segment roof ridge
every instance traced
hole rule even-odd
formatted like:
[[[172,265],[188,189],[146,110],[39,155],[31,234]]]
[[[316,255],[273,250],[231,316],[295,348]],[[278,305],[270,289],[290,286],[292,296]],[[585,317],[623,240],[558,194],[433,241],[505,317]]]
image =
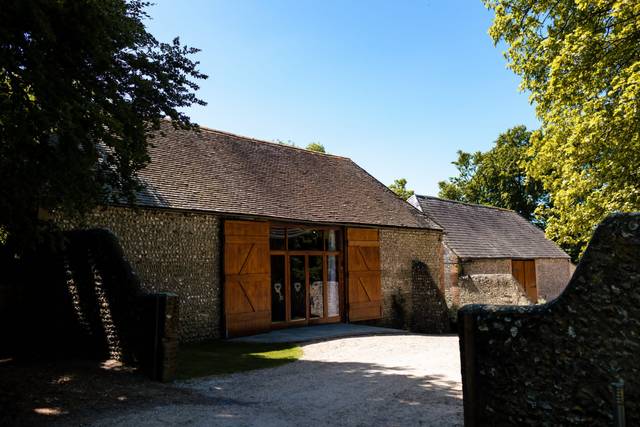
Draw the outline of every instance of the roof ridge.
[[[397,199],[408,206],[411,213],[422,220],[432,229],[434,229],[429,221],[444,231],[444,227],[443,227],[433,219],[425,213],[418,209],[410,203],[400,197],[387,186],[371,174],[365,169],[352,160],[348,159],[355,167],[359,169],[368,176],[380,187],[388,194]]]
[[[494,206],[489,205],[485,205],[474,203],[459,201],[448,199],[433,196],[423,195],[416,195],[416,197],[441,201],[451,203],[461,204],[470,206],[475,207],[479,207],[510,212],[519,215],[515,210]]]
[[[343,156],[333,154],[329,153],[323,153],[306,149],[301,147],[298,147],[266,140],[255,138],[216,129],[201,125],[198,125],[198,128],[207,132],[229,136],[241,139],[252,142],[264,144],[268,144],[273,146],[278,147],[289,149],[293,149],[301,152],[308,153],[313,155],[317,155],[336,158],[341,159],[351,160],[350,158]]]

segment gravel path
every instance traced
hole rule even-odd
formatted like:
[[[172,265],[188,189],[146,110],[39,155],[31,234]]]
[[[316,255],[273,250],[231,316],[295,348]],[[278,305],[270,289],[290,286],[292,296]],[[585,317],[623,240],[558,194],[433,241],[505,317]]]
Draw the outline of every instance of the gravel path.
[[[322,426],[329,425],[352,426],[405,426],[416,425],[439,426],[462,425],[462,403],[458,346],[458,339],[454,336],[395,335],[348,338],[305,345],[303,358],[296,362],[276,368],[183,382],[181,386],[202,394],[207,400],[198,404],[172,405],[108,415],[91,424],[97,426],[206,425],[235,426],[253,425],[266,426]]]

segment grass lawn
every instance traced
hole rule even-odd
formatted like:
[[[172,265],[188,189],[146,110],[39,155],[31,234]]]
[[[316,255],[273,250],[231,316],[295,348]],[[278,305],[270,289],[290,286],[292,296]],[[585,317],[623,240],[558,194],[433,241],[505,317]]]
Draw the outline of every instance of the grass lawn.
[[[177,379],[186,379],[205,376],[226,374],[257,369],[276,367],[299,359],[302,355],[302,349],[294,344],[262,344],[219,341],[209,341],[201,343],[181,345],[179,349]]]

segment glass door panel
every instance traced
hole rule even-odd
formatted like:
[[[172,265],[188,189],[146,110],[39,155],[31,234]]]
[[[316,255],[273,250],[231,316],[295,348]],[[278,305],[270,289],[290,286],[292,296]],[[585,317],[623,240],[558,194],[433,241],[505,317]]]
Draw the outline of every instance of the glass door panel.
[[[285,280],[284,255],[271,255],[271,322],[284,322],[286,319],[285,315],[287,311],[287,305],[284,294],[285,288]]]
[[[290,264],[290,288],[291,320],[306,320],[306,282],[305,259],[304,255],[299,256],[290,256],[289,260]]]
[[[338,261],[338,257],[334,255],[329,255],[327,258],[327,306],[328,304],[327,313],[328,317],[340,316],[339,297],[339,280]]]
[[[309,263],[309,277],[310,289],[309,294],[310,318],[320,318],[324,317],[324,295],[323,278],[324,274],[323,257],[322,255],[311,255],[308,257]]]

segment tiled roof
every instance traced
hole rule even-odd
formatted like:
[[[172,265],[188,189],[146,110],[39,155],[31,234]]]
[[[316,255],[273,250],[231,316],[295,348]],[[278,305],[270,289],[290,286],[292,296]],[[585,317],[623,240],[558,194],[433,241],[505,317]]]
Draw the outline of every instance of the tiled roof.
[[[448,247],[452,250],[461,258],[569,258],[569,256],[554,243],[546,238],[543,231],[512,210],[445,200],[433,197],[416,195],[412,197],[409,201],[421,210],[444,229],[445,233],[444,240]]]
[[[204,128],[200,132],[176,130],[166,121],[162,125],[163,135],[157,134],[149,151],[151,163],[138,174],[145,188],[137,197],[137,204],[143,206],[182,209],[310,222],[353,224],[441,229],[412,206],[399,198],[391,191],[348,158],[324,154]]]

